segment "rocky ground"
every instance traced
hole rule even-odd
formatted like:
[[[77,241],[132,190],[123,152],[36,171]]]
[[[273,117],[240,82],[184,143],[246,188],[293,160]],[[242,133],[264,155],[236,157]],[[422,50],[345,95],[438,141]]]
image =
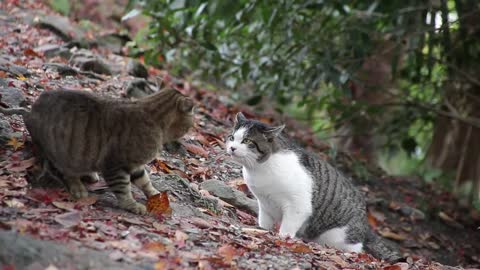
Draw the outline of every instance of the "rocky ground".
[[[134,98],[157,91],[160,86],[173,87],[196,99],[195,126],[178,144],[170,144],[150,166],[153,184],[165,194],[157,201],[148,202],[158,206],[151,216],[139,216],[117,209],[115,200],[102,181],[88,187],[92,196],[82,201],[71,201],[58,183],[34,182],[38,169],[29,141],[29,136],[20,117],[0,116],[0,265],[5,269],[226,269],[433,269],[456,269],[480,267],[480,215],[475,210],[460,207],[451,194],[435,186],[422,184],[420,179],[387,176],[380,170],[344,153],[333,154],[327,145],[315,139],[311,131],[300,123],[273,113],[259,115],[251,108],[236,104],[223,91],[208,91],[181,78],[172,77],[167,71],[144,66],[139,59],[126,58],[125,35],[120,35],[117,28],[85,30],[68,18],[59,16],[41,3],[9,0],[0,2],[0,107],[29,106],[41,92],[59,88],[78,89],[121,98]],[[239,166],[233,163],[223,154],[224,138],[232,124],[232,117],[241,109],[246,115],[271,123],[287,122],[288,134],[353,177],[368,199],[370,225],[381,235],[398,245],[406,258],[405,262],[393,265],[377,260],[366,254],[351,254],[296,240],[279,238],[274,232],[266,232],[256,227],[256,203],[243,182]],[[138,201],[147,202],[137,190],[133,191]]]

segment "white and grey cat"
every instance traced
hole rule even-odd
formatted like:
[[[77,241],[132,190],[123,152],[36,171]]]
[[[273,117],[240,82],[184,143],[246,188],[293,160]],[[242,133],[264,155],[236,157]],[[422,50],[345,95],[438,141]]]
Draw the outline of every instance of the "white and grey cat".
[[[284,126],[273,127],[257,121],[246,119],[242,113],[237,113],[234,130],[227,138],[227,151],[232,159],[243,166],[243,176],[249,188],[257,199],[259,206],[258,224],[263,228],[271,230],[276,223],[280,223],[280,236],[300,237],[308,241],[313,241],[342,250],[352,252],[361,252],[365,250],[377,258],[393,261],[401,259],[400,254],[384,243],[383,239],[374,233],[367,223],[366,206],[363,194],[355,188],[350,179],[346,177],[328,163],[290,142],[282,133]]]

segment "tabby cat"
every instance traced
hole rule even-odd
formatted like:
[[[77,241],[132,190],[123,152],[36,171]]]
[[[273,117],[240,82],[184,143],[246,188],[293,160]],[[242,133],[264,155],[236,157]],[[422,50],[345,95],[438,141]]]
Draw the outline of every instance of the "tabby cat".
[[[383,239],[378,236],[372,231],[367,222],[366,205],[363,195],[354,186],[350,180],[329,164],[290,142],[282,133],[284,126],[273,127],[257,121],[246,119],[242,113],[238,113],[233,131],[227,138],[227,151],[232,159],[243,166],[243,176],[249,188],[257,199],[259,206],[258,220],[261,227],[269,230],[273,229],[276,223],[280,223],[279,235],[284,236],[299,237],[309,241],[313,241],[350,252],[362,252],[364,249],[376,257],[391,261],[395,261],[401,258],[397,252],[386,244]]]
[[[116,99],[98,96],[87,91],[59,90],[43,92],[32,106],[31,112],[25,109],[0,109],[4,114],[21,114],[40,157],[46,160],[63,175],[63,180],[74,199],[88,196],[88,192],[80,178],[89,175],[95,177],[95,172],[100,172],[111,190],[116,196],[121,208],[140,214],[146,214],[146,207],[135,200],[131,193],[131,182],[140,188],[148,197],[159,193],[152,185],[144,165],[154,159],[164,143],[176,140],[185,134],[193,124],[192,109],[194,105],[193,101],[176,90],[168,89],[134,101]]]

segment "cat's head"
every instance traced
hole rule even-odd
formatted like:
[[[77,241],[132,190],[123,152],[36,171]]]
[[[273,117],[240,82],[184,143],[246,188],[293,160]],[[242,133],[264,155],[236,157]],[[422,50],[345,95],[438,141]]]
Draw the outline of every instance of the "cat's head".
[[[176,92],[176,94],[172,100],[175,105],[175,109],[170,111],[169,112],[167,117],[170,118],[170,125],[167,130],[168,136],[168,141],[173,141],[178,139],[185,135],[192,126],[193,128],[193,112],[194,104],[193,100],[189,97],[183,95],[179,92],[175,90],[170,90]]]
[[[232,158],[235,161],[246,167],[253,167],[257,164],[265,162],[270,156],[278,150],[278,139],[285,126],[271,126],[255,120],[248,120],[240,111],[236,116],[235,125],[231,134],[226,137],[226,151]]]

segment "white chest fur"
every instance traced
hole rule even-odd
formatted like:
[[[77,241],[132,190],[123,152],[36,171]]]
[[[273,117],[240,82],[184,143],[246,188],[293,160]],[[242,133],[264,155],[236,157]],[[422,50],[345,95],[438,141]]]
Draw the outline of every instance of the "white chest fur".
[[[280,234],[294,236],[301,226],[312,213],[312,178],[305,168],[301,165],[297,155],[291,151],[283,151],[274,154],[264,163],[257,164],[251,168],[243,167],[243,174],[248,186],[258,200],[260,209],[259,218],[260,226],[271,230],[276,222],[281,222],[280,230]]]

